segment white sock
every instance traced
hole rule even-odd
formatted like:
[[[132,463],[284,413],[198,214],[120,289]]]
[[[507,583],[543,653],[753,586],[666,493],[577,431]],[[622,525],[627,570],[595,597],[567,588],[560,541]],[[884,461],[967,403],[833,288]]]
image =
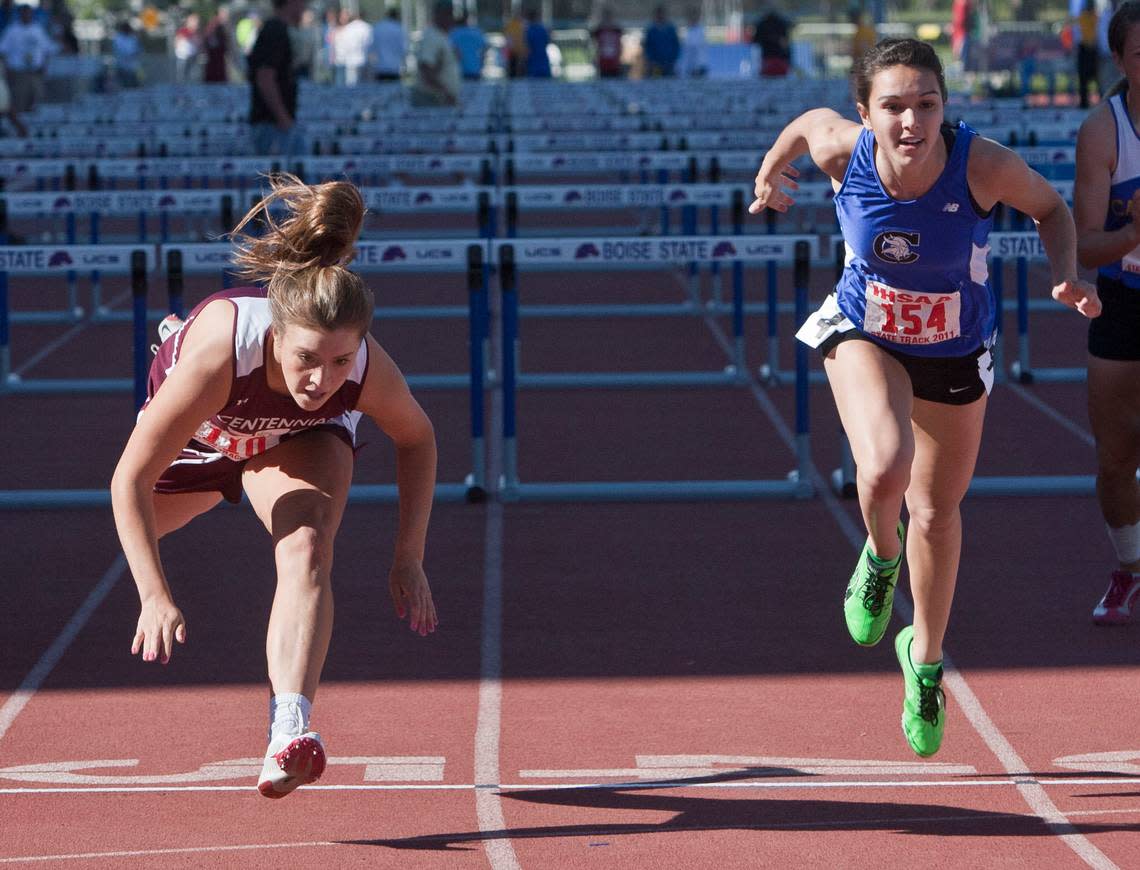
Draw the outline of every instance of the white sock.
[[[1106,526],[1107,531],[1115,551],[1118,560],[1121,565],[1130,565],[1140,560],[1140,521],[1133,525],[1128,525],[1118,528]]]
[[[297,693],[279,693],[270,697],[270,730],[269,737],[270,741],[282,734],[297,736],[308,731],[312,703],[304,696]]]

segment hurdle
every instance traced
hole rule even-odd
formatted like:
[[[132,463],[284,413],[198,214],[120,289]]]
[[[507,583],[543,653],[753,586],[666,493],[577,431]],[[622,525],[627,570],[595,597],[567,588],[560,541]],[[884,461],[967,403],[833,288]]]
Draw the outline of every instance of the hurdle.
[[[606,247],[615,243],[598,239],[566,239],[537,246],[498,240],[493,247],[501,282],[503,437],[503,472],[498,491],[502,500],[574,501],[693,500],[776,498],[808,498],[813,494],[808,423],[808,349],[802,345],[796,348],[796,468],[783,480],[751,480],[522,483],[518,477],[516,410],[517,390],[525,381],[518,371],[519,337],[518,266],[584,266],[658,268],[697,262],[764,262],[777,255],[794,261],[798,313],[806,318],[811,248],[810,239],[791,237],[785,246],[770,238],[756,242],[738,237],[672,237],[658,240],[630,240],[641,246],[634,255],[629,248]],[[585,375],[530,375],[528,385],[548,387],[622,387],[699,386],[749,382],[738,364],[722,372],[664,373]]]
[[[465,275],[468,300],[468,354],[469,372],[452,374],[408,374],[404,377],[412,389],[429,390],[468,389],[471,423],[471,470],[462,484],[441,484],[436,488],[441,497],[454,500],[481,501],[486,496],[485,427],[486,344],[489,333],[488,297],[487,241],[478,239],[463,240],[368,242],[358,242],[352,269],[361,273],[461,273]],[[231,266],[234,249],[229,243],[165,244],[159,250],[160,262],[164,264],[172,300],[181,296],[184,275],[218,273]],[[395,499],[395,487],[383,489],[387,500]],[[383,306],[376,306],[375,316],[383,318],[388,310]]]
[[[146,334],[146,277],[156,266],[154,246],[121,246],[77,245],[73,246],[0,246],[0,393],[39,394],[125,392],[133,389],[137,400],[141,383],[145,391],[146,366],[144,358],[140,368],[139,348],[135,346],[135,377],[120,379],[25,379],[12,370],[10,343],[9,275],[59,276],[78,270],[131,276],[134,327],[137,343],[140,330]]]
[[[1000,300],[1004,284],[1004,263],[1006,259],[1016,259],[1017,358],[1009,367],[1009,375],[1021,383],[1077,383],[1086,381],[1087,373],[1084,367],[1063,367],[1033,368],[1031,364],[1029,329],[1029,311],[1034,310],[1049,310],[1064,311],[1065,307],[1053,300],[1029,300],[1028,262],[1044,262],[1046,258],[1044,247],[1037,232],[1004,232],[990,234],[993,267],[992,276],[995,290]]]

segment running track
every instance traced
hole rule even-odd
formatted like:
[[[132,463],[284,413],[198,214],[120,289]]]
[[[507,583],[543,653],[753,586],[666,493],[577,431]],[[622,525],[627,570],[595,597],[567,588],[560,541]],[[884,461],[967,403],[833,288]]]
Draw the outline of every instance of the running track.
[[[263,745],[266,696],[262,647],[273,578],[269,548],[249,510],[219,509],[163,543],[164,558],[191,636],[168,667],[142,665],[127,653],[138,605],[106,510],[5,513],[3,656],[0,662],[0,805],[5,821],[0,864],[62,867],[238,867],[261,860],[343,867],[719,867],[790,866],[1127,867],[1140,865],[1140,749],[1134,728],[1137,628],[1095,629],[1087,616],[1103,586],[1109,548],[1092,498],[974,498],[963,507],[967,542],[948,646],[949,725],[943,750],[930,762],[914,758],[899,733],[900,683],[889,642],[862,651],[846,640],[839,599],[862,535],[855,506],[825,493],[811,501],[695,504],[437,505],[427,562],[442,620],[435,636],[419,639],[394,619],[385,589],[394,507],[351,505],[337,542],[337,625],[313,724],[326,735],[332,763],[321,783],[277,803],[259,799],[253,787]],[[751,388],[694,391],[525,393],[520,396],[520,473],[524,479],[779,477],[792,467],[790,390]],[[0,487],[104,487],[132,420],[127,398],[2,398]],[[694,320],[524,323],[523,361],[527,370],[723,365],[722,322]],[[978,474],[1092,473],[1081,385],[1004,386],[993,395]],[[462,367],[464,350],[453,324],[378,323],[377,334],[408,372]],[[60,375],[82,357],[93,375],[125,365],[125,330],[84,328],[27,374]],[[465,397],[431,392],[421,397],[437,426],[443,481],[466,473]],[[1080,365],[1084,342],[1077,318],[1043,314],[1034,323],[1036,362]],[[823,475],[838,462],[837,422],[825,387],[812,394],[813,452]],[[357,482],[389,482],[391,453],[375,432],[360,459]],[[681,291],[667,280],[620,274],[621,290],[651,299]],[[64,329],[20,326],[14,359],[26,359]],[[531,282],[530,302],[553,298],[555,277]],[[901,600],[890,638],[908,613]]]

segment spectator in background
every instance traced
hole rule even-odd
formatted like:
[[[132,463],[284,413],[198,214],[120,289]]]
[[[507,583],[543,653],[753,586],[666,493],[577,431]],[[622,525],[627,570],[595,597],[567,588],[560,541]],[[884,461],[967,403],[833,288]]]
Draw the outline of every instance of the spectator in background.
[[[195,80],[197,76],[197,67],[201,45],[201,36],[199,24],[199,16],[195,13],[190,13],[175,33],[173,47],[176,64],[176,82],[185,83]]]
[[[362,73],[366,65],[372,38],[372,27],[361,19],[358,13],[345,8],[340,15],[341,25],[335,33],[333,46],[336,63],[338,84],[354,86],[361,80]]]
[[[595,63],[599,78],[614,78],[622,76],[622,28],[616,24],[612,8],[607,6],[602,9],[600,21],[591,34],[595,47]]]
[[[400,79],[407,53],[407,35],[401,22],[399,8],[393,5],[384,16],[373,26],[372,51],[374,78],[379,81],[392,81]]]
[[[857,62],[867,50],[874,46],[877,40],[876,28],[868,20],[862,8],[858,6],[852,6],[849,11],[850,22],[855,28],[852,36],[851,55],[853,63]]]
[[[962,64],[962,68],[966,69],[969,62],[969,57],[974,14],[973,0],[952,0],[950,30],[950,43],[953,59]]]
[[[225,6],[220,6],[212,19],[208,22],[203,37],[202,43],[205,60],[203,71],[203,81],[209,83],[227,83],[229,79],[228,72],[228,60],[231,50],[231,38],[229,30],[229,12]]]
[[[1094,0],[1084,0],[1082,10],[1076,20],[1076,31],[1073,36],[1076,47],[1076,65],[1078,81],[1078,95],[1080,108],[1088,108],[1090,100],[1089,93],[1095,81],[1099,87],[1098,17]]]
[[[1117,7],[1115,0],[1103,0],[1100,4],[1097,32],[1097,41],[1099,61],[1097,80],[1102,97],[1119,78],[1119,72],[1114,61],[1108,38],[1109,24]]]
[[[481,79],[487,44],[483,31],[476,25],[471,23],[472,19],[468,12],[461,19],[461,24],[450,32],[449,37],[458,57],[462,77],[466,80],[477,81]]]
[[[654,20],[647,26],[643,39],[643,52],[645,63],[645,73],[647,77],[672,77],[675,73],[675,67],[680,54],[680,43],[675,26],[668,20],[664,5],[658,5],[654,10]]]
[[[548,50],[550,43],[550,35],[546,26],[542,23],[538,7],[530,7],[525,14],[527,25],[524,33],[527,54],[525,67],[527,76],[533,78],[552,78],[552,72]]]
[[[129,21],[125,19],[120,22],[112,39],[112,56],[116,84],[121,88],[133,88],[139,86],[141,79],[141,47],[139,39]]]
[[[27,137],[28,129],[12,106],[11,93],[8,86],[3,62],[0,60],[0,113],[7,117],[16,135],[22,138]]]
[[[526,74],[527,46],[525,33],[526,24],[519,12],[519,7],[515,6],[509,19],[504,23],[503,32],[505,43],[506,62],[508,77],[512,78],[521,77]]]
[[[708,74],[708,51],[705,30],[700,21],[700,9],[694,5],[687,12],[687,25],[681,50],[680,69],[680,74],[685,77],[702,77]]]
[[[310,80],[318,78],[322,44],[322,34],[315,15],[311,9],[305,9],[299,27],[290,28],[290,34],[294,56],[294,68],[298,79]],[[331,72],[323,80],[331,78]]]
[[[301,149],[300,131],[297,124],[297,81],[289,30],[300,23],[307,0],[274,0],[274,14],[261,27],[249,56],[249,74],[251,85],[250,121],[253,147],[256,154],[289,157],[295,156]]]
[[[32,7],[22,3],[17,10],[17,18],[0,35],[0,54],[5,64],[10,95],[10,113],[23,114],[32,110],[43,96],[44,74],[49,58],[58,50],[40,24],[35,21]]]
[[[791,58],[790,39],[791,23],[774,8],[769,8],[756,22],[753,43],[758,47],[760,55],[760,75],[766,77],[779,77],[787,75],[791,67]]]
[[[412,105],[421,107],[440,106],[453,106],[457,104],[461,84],[458,60],[447,35],[453,24],[451,0],[436,0],[433,10],[432,24],[424,29],[415,51],[416,67],[416,78],[411,93]]]
[[[261,26],[261,18],[257,10],[250,10],[235,26],[234,36],[239,50],[243,56],[248,56],[251,51]]]

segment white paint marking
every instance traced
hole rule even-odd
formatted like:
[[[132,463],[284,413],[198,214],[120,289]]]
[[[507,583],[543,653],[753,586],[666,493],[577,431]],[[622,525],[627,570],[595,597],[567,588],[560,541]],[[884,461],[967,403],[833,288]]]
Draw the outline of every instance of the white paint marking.
[[[500,791],[645,790],[726,789],[745,790],[784,790],[847,789],[855,791],[863,789],[918,789],[1018,787],[1022,781],[1016,779],[884,780],[832,780],[821,778],[789,780],[759,778],[729,781],[695,782],[684,779],[675,781],[661,780],[651,781],[551,783],[520,782],[498,784],[490,787],[482,784],[312,784],[300,787],[314,791],[365,792],[434,791],[481,791],[491,787]],[[120,794],[253,792],[254,786],[198,785],[136,785],[131,786],[49,787],[24,787],[0,788],[0,795],[33,796],[48,794]],[[1043,779],[1036,782],[1043,787],[1097,786],[1128,787],[1140,785],[1140,778]]]
[[[483,608],[481,627],[480,678],[474,752],[475,803],[478,828],[481,833],[504,832],[508,830],[499,793],[502,698],[502,680],[503,506],[498,498],[487,500],[484,548]],[[500,391],[493,391],[489,424],[492,436],[488,439],[488,481],[497,481],[501,473],[502,459],[502,400]],[[502,836],[483,839],[482,844],[492,870],[522,870],[510,838]],[[492,317],[492,336],[497,370],[501,372],[502,346],[501,328],[498,318]]]
[[[15,692],[0,707],[0,741],[3,737],[49,675],[80,631],[126,570],[125,558],[120,553],[57,637],[36,663]]]
[[[523,779],[604,779],[608,778],[673,780],[681,782],[693,778],[746,774],[749,779],[758,777],[811,776],[972,775],[977,772],[974,766],[946,763],[876,761],[871,760],[814,759],[753,756],[687,755],[644,756],[638,755],[635,768],[556,770],[523,770],[518,773]]]
[[[1016,382],[1008,382],[1004,384],[1018,397],[1074,436],[1091,448],[1095,448],[1095,440],[1092,434]]]
[[[122,785],[170,785],[253,778],[260,772],[263,758],[239,758],[206,763],[192,772],[141,775],[88,774],[75,771],[130,768],[139,766],[139,759],[107,759],[48,762],[0,768],[0,779],[53,784]],[[445,759],[441,757],[407,757],[341,756],[327,759],[330,766],[363,766],[363,782],[443,782]]]
[[[1121,751],[1091,753],[1065,756],[1054,760],[1053,765],[1063,768],[1100,773],[1117,773],[1129,775],[1135,775],[1140,774],[1140,764],[1135,763],[1140,757],[1140,750],[1125,750]]]

